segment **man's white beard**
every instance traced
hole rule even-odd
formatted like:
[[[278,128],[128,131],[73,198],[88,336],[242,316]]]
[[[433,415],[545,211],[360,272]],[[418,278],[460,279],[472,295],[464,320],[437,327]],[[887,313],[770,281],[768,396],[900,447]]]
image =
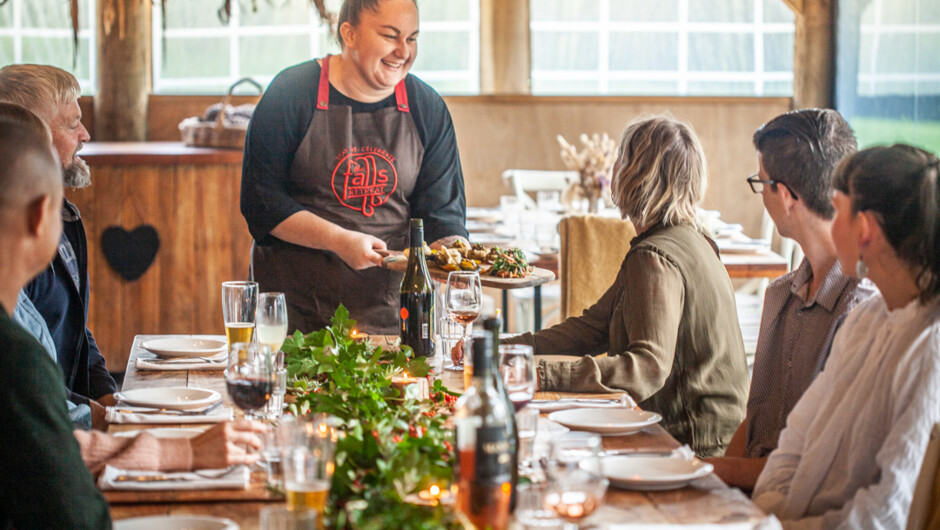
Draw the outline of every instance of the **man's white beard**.
[[[69,187],[79,189],[87,187],[91,184],[90,173],[90,169],[84,160],[77,157],[73,157],[73,164],[64,170],[64,184]]]

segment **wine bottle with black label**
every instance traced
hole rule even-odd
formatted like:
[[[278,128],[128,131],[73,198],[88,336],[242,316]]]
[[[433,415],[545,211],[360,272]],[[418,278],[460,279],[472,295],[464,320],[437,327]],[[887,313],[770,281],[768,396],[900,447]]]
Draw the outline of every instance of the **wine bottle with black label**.
[[[421,219],[410,219],[410,247],[408,265],[400,289],[400,342],[411,347],[416,357],[432,357],[434,352],[431,327],[434,315],[434,299],[433,288],[424,253],[424,242],[423,223]]]
[[[499,370],[499,335],[502,323],[500,317],[492,317],[484,320],[483,325],[484,329],[491,335],[494,346],[493,368],[493,372],[499,394],[511,409],[515,412],[515,406],[511,400],[507,389],[505,383]],[[515,448],[513,455],[511,475],[511,488],[510,511],[514,513],[517,499],[518,473],[518,449],[519,445],[518,430],[515,420],[514,414],[512,414],[510,425]]]
[[[500,394],[497,384],[493,339],[489,331],[473,335],[472,354],[475,368],[471,384],[457,402],[455,411],[457,507],[477,528],[499,530],[507,528],[509,519],[512,488],[512,468],[515,460],[516,442],[514,437],[513,408]]]

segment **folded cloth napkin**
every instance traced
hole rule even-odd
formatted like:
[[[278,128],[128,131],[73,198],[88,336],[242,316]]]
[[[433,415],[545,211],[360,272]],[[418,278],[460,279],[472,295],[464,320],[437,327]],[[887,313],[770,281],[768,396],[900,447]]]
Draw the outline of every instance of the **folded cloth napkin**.
[[[564,398],[556,400],[533,400],[529,402],[528,406],[536,409],[543,413],[545,413],[576,408],[634,408],[638,405],[630,396],[624,393],[618,398]]]
[[[238,465],[230,468],[209,470],[198,470],[190,472],[169,472],[124,470],[107,465],[98,480],[98,487],[102,490],[159,491],[172,490],[244,489],[248,487],[250,476],[249,468],[243,465]]]
[[[207,358],[209,361],[202,360],[198,358],[179,358],[165,359],[154,356],[152,357],[139,357],[136,361],[135,367],[140,370],[179,371],[200,370],[223,371],[227,365],[228,352],[221,352],[221,353]]]
[[[125,424],[188,424],[217,423],[233,419],[233,411],[231,407],[221,406],[210,411],[206,414],[176,414],[171,411],[160,413],[151,408],[124,405],[120,403],[116,406],[106,408],[106,419],[108,423]]]

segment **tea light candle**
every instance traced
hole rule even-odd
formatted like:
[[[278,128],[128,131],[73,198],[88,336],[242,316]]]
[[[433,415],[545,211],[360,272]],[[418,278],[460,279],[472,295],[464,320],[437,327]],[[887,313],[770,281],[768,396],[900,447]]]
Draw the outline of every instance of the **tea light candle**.
[[[397,389],[401,398],[412,398],[420,400],[429,399],[429,386],[426,378],[417,378],[412,376],[406,372],[391,378],[392,387]]]
[[[435,506],[439,504],[448,505],[452,505],[454,501],[453,493],[447,489],[443,489],[435,483],[426,490],[420,491],[416,494],[407,495],[404,500],[409,503],[428,506]]]

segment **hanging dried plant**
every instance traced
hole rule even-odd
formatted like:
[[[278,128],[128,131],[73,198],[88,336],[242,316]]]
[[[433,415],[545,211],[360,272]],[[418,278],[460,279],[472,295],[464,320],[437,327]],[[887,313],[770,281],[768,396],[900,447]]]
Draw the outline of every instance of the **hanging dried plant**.
[[[123,40],[124,34],[124,6],[122,0],[111,0],[105,6],[102,14],[104,18],[106,34],[110,34],[110,30],[116,18],[119,25],[119,35]],[[79,19],[79,0],[70,0],[70,12],[73,34],[73,68],[77,68],[80,17]],[[338,15],[328,10],[325,5],[325,0],[308,0],[311,6],[315,8],[322,23],[328,24],[331,34],[335,35]],[[222,4],[217,10],[217,14],[221,22],[226,25],[231,21],[232,0],[223,0]],[[155,4],[159,3],[161,13],[163,36],[161,40],[164,50],[166,42],[165,38],[167,18],[167,12],[166,7],[168,0],[152,0]],[[251,0],[252,11],[257,12],[258,8],[258,0]],[[265,0],[271,7],[279,7],[271,0]],[[4,6],[10,0],[0,0],[0,7]],[[167,54],[163,54],[164,60]],[[289,2],[294,0],[284,0]]]

